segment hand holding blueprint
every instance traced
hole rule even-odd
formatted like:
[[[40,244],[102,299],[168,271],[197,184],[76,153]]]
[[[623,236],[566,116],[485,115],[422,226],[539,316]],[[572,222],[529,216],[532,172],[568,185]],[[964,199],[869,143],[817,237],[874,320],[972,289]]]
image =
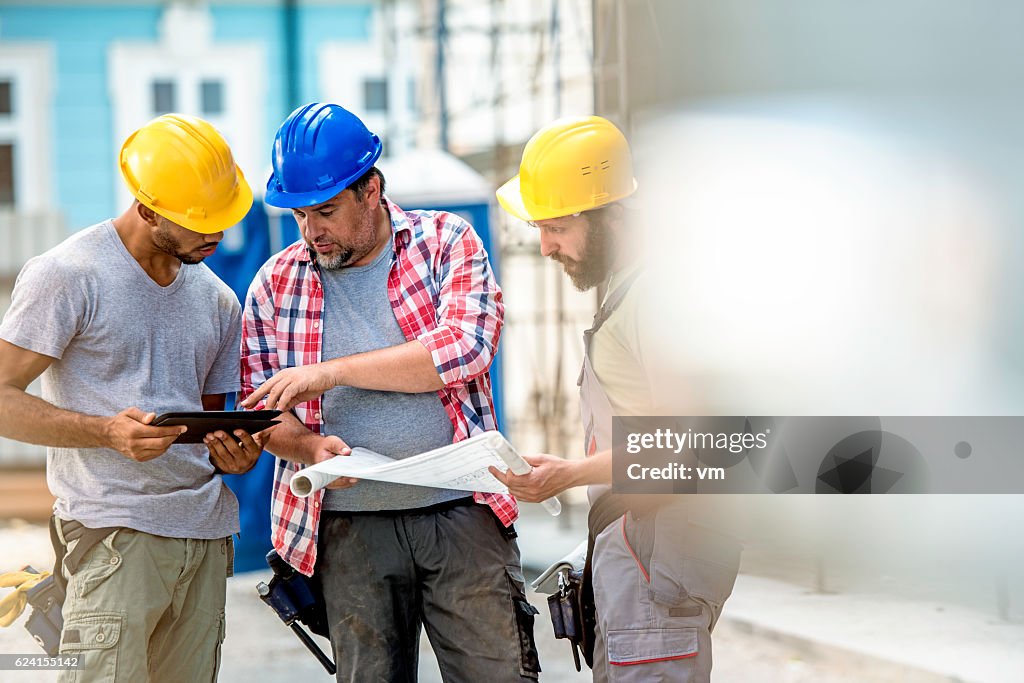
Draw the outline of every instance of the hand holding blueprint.
[[[503,472],[509,470],[516,474],[527,474],[532,468],[498,431],[483,433],[460,442],[401,460],[397,460],[356,446],[348,456],[339,456],[303,469],[294,475],[290,482],[291,491],[298,497],[308,497],[341,476],[397,483],[488,493],[508,493],[508,489],[488,472],[489,465]],[[553,516],[561,512],[560,502],[554,497],[541,503]]]

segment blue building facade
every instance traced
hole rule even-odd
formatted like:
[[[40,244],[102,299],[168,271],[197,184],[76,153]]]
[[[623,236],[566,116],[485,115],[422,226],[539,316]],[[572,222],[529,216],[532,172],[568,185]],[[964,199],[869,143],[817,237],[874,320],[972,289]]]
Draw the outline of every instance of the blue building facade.
[[[239,150],[244,169],[256,184],[269,164],[269,140],[278,122],[302,102],[330,96],[321,89],[320,75],[331,66],[319,62],[318,55],[327,43],[347,43],[373,52],[373,3],[300,4],[289,10],[286,3],[230,3],[196,7],[156,2],[124,4],[27,2],[0,4],[0,63],[23,48],[37,46],[49,52],[46,111],[23,113],[49,123],[48,186],[43,190],[49,204],[61,212],[71,231],[117,213],[120,181],[113,158],[120,143],[117,120],[131,117],[129,112],[118,112],[116,92],[131,85],[118,83],[119,72],[112,53],[119,44],[126,50],[163,47],[164,62],[149,87],[137,90],[131,97],[151,106],[134,108],[137,120],[124,121],[124,128],[132,129],[161,112],[163,104],[177,105],[174,110],[184,110],[180,97],[160,98],[157,91],[178,85],[168,76],[219,48],[229,51],[236,45],[258,48],[259,60],[238,69],[212,69],[211,84],[222,78],[221,90],[257,88],[256,106],[237,111],[219,110],[223,130],[230,131],[230,122],[248,120],[252,140],[232,140],[233,147],[253,147]],[[174,44],[192,40],[206,30],[206,44],[176,51]],[[0,81],[16,81],[19,75],[0,66]],[[190,113],[216,119],[200,107]],[[352,110],[364,109],[360,103],[350,103]],[[14,149],[16,154],[29,154],[31,150]]]

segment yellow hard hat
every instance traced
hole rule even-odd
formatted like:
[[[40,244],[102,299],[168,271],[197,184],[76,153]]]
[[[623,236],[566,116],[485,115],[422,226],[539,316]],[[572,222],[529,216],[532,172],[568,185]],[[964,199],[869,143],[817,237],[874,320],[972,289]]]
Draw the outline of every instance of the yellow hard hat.
[[[559,119],[538,131],[528,142],[524,150],[519,174],[503,185],[496,193],[499,202],[506,211],[525,221],[535,221],[564,216],[593,209],[622,199],[632,194],[638,188],[633,173],[630,148],[622,132],[608,120],[597,116]]]
[[[210,234],[222,231],[238,223],[247,213],[253,202],[252,192],[223,137],[211,124],[199,118],[180,114],[166,114],[151,121],[128,137],[122,146],[119,159],[120,170],[131,192],[140,202],[168,220],[197,233]]]

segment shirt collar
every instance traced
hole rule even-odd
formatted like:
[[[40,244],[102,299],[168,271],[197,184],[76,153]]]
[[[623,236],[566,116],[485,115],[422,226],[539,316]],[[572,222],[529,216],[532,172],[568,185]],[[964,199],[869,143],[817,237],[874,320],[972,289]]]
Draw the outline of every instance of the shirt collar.
[[[385,203],[390,215],[394,242],[397,251],[399,246],[404,247],[408,245],[411,239],[413,230],[407,215],[400,207],[385,196]]]

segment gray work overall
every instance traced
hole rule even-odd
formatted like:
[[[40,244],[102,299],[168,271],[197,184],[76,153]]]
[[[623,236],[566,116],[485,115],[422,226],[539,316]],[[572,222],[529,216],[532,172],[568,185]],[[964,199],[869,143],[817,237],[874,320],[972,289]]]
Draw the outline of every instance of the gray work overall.
[[[739,563],[740,544],[730,537],[691,522],[690,508],[696,497],[678,496],[653,511],[637,515],[628,511],[602,530],[595,530],[592,577],[597,622],[592,676],[595,682],[708,682],[712,666],[711,632],[733,587]],[[585,353],[580,382],[582,420],[585,430],[585,451],[588,456],[612,448],[612,406],[591,364],[589,342],[600,322],[585,335]],[[626,292],[613,292],[606,300],[599,317],[607,319]],[[590,486],[588,494],[591,504],[611,489],[607,485]]]

